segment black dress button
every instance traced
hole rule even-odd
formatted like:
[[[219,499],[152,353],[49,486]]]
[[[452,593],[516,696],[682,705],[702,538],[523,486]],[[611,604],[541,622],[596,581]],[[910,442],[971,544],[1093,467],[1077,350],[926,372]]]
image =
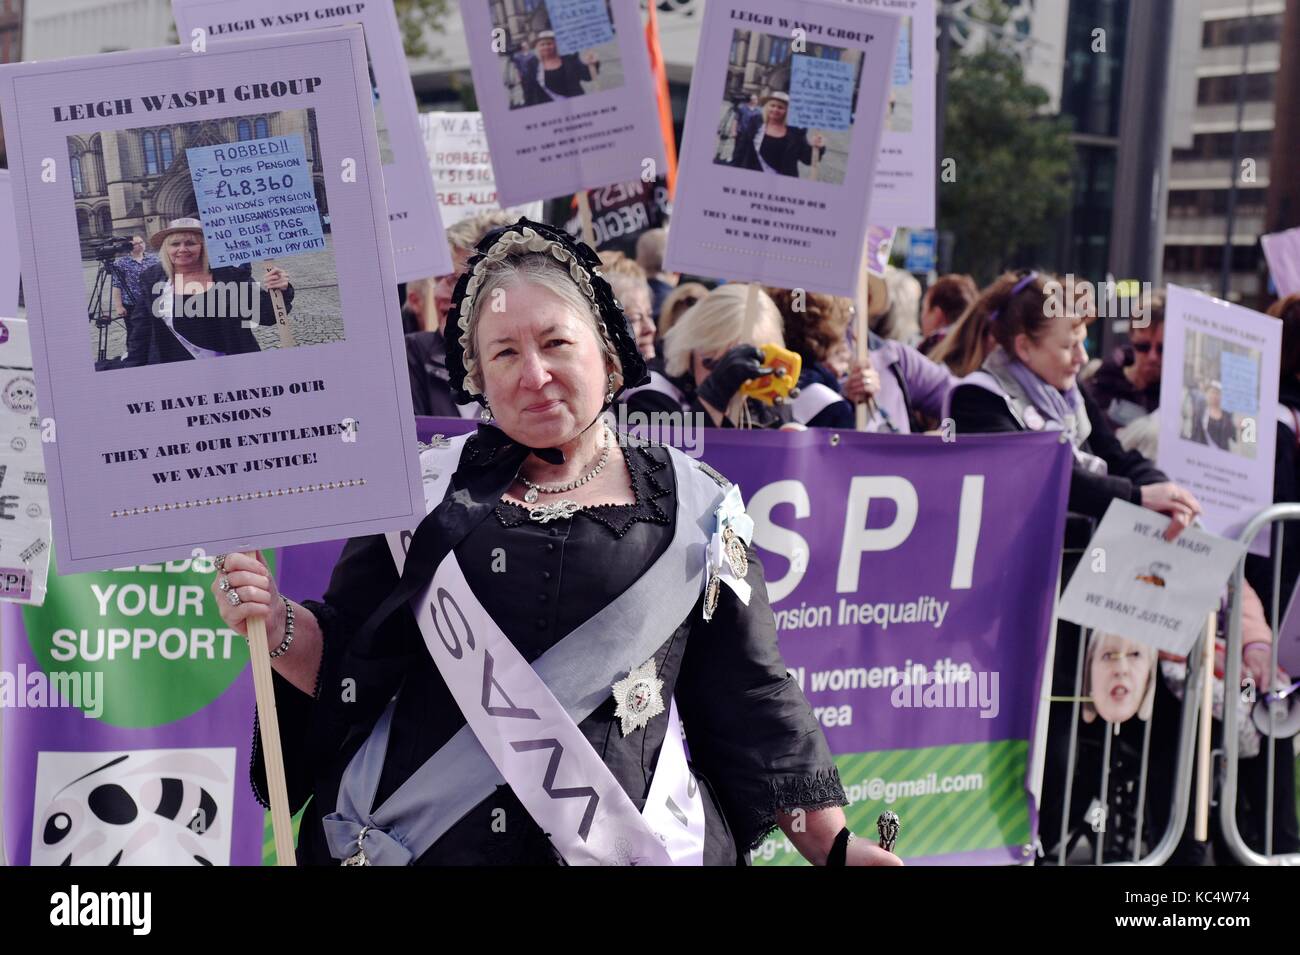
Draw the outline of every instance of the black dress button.
[[[538,598],[540,603],[546,603],[549,599],[547,593],[539,593]]]
[[[546,545],[547,552],[552,552],[555,550],[556,546],[554,542],[548,542]]]
[[[558,536],[559,532],[557,528],[553,527],[549,529],[549,536],[554,537]]]
[[[548,570],[544,570],[542,573],[543,580],[550,580],[552,577],[552,573]]]
[[[542,630],[546,629],[547,625],[547,619],[539,617],[536,622],[537,629]]]

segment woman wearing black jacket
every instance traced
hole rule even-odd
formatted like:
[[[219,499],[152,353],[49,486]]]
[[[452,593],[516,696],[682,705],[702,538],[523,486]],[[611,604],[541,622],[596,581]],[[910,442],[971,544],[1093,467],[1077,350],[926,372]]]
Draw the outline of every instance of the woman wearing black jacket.
[[[581,96],[585,91],[583,84],[594,81],[600,68],[599,60],[593,52],[558,54],[554,31],[547,30],[539,33],[535,39],[535,51],[514,54],[514,62],[522,84],[524,106],[531,106]]]
[[[255,281],[250,266],[210,267],[200,221],[191,217],[174,220],[149,240],[160,253],[160,262],[143,273],[140,285],[142,293],[129,320],[128,365],[147,365],[260,351],[260,347],[247,322],[255,316],[259,326],[275,325],[276,319],[270,291],[281,291],[286,311],[290,308],[295,293],[282,269],[270,269],[261,283]]]
[[[773,92],[763,100],[761,112],[752,114],[739,123],[731,164],[738,167],[795,177],[799,175],[798,164],[812,165],[814,148],[819,158],[826,153],[825,138],[819,133],[809,137],[805,128],[786,125],[790,98],[785,92]]]

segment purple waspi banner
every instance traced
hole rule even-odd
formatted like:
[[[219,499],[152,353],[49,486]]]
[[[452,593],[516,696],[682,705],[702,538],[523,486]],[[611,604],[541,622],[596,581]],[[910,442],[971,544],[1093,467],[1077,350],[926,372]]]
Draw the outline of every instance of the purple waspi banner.
[[[824,727],[850,798],[849,824],[866,834],[880,808],[895,807],[904,821],[898,851],[912,862],[1024,862],[1023,845],[1032,844],[1031,749],[1056,585],[1071,455],[1051,434],[964,436],[949,444],[937,438],[814,431],[788,433],[707,431],[703,432],[702,458],[739,484],[746,500],[779,627],[784,658]],[[205,557],[53,579],[45,608],[4,608],[0,701],[4,700],[7,840],[13,862],[104,864],[120,851],[120,864],[256,864],[261,858],[264,816],[249,792],[248,772],[253,702],[243,640],[222,625],[209,590],[214,568]],[[95,768],[146,805],[162,777],[186,795],[171,811],[141,817],[154,837],[97,820],[83,810],[96,781],[72,785]],[[343,541],[283,547],[274,568],[281,591],[296,599],[320,598]],[[917,684],[892,686],[890,677],[918,667],[930,674],[969,670],[969,684],[992,693],[961,706],[946,692],[930,701]],[[458,419],[419,419],[419,436],[463,433],[474,425]],[[781,863],[796,856],[769,840],[758,858]],[[81,696],[71,703],[48,685],[58,676]],[[946,787],[953,781],[979,784],[969,793]],[[76,825],[58,824],[62,812]]]
[[[956,813],[991,813],[994,799],[1019,801],[1020,827],[1031,826],[1032,743],[1058,576],[1071,456],[1052,434],[963,436],[950,443],[939,438],[828,432],[739,432],[704,430],[701,458],[739,485],[755,527],[754,543],[762,561],[785,660],[817,712],[854,802],[880,799],[850,775],[851,755],[891,751],[921,767],[913,776],[944,773],[956,754],[1019,750],[1009,769],[1016,780],[984,780],[984,793],[928,795]],[[282,549],[279,586],[295,599],[320,597],[343,542]],[[1007,833],[1001,841],[935,843],[932,852],[909,853],[933,862],[1022,862],[1022,840]],[[968,670],[968,706],[955,706],[951,695],[938,707],[921,699],[923,685],[898,688],[901,675],[921,672],[927,677]],[[420,436],[463,433],[475,426],[459,419],[419,419]],[[905,819],[925,809],[915,804],[901,811]],[[851,822],[864,832],[875,817]],[[893,698],[900,690],[908,691],[901,706]],[[913,847],[924,833],[911,833]]]

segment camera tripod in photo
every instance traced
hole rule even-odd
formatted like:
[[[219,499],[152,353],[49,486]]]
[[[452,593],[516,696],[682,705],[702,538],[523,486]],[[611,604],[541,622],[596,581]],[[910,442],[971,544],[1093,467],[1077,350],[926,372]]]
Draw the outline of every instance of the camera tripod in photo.
[[[119,319],[114,315],[112,290],[115,283],[120,287],[126,285],[126,279],[116,262],[123,256],[131,253],[132,239],[128,237],[113,237],[93,244],[91,248],[98,266],[87,304],[88,319],[97,330],[96,370],[120,366],[120,359],[108,359],[109,332],[112,324]],[[125,315],[122,320],[125,325]]]

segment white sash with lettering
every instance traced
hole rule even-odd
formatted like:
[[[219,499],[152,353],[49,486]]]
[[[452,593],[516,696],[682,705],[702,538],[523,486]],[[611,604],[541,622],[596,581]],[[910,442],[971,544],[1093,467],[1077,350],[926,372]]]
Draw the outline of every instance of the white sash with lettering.
[[[702,865],[705,820],[702,799],[687,762],[675,700],[671,701],[665,735],[643,814],[638,810],[567,712],[474,596],[452,551],[442,560],[428,587],[411,605],[430,654],[479,743],[524,806],[568,864],[643,865]],[[442,498],[455,465],[444,465],[425,474],[426,506],[435,506]],[[405,563],[404,535],[390,532],[386,537],[400,574]],[[465,435],[444,452],[452,463],[458,459]]]
[[[195,359],[219,357],[223,357],[225,353],[201,347],[192,342],[180,333],[174,326],[173,310],[174,304],[175,290],[173,282],[169,280],[164,287],[160,300],[155,300],[156,313],[163,321],[178,341]]]

